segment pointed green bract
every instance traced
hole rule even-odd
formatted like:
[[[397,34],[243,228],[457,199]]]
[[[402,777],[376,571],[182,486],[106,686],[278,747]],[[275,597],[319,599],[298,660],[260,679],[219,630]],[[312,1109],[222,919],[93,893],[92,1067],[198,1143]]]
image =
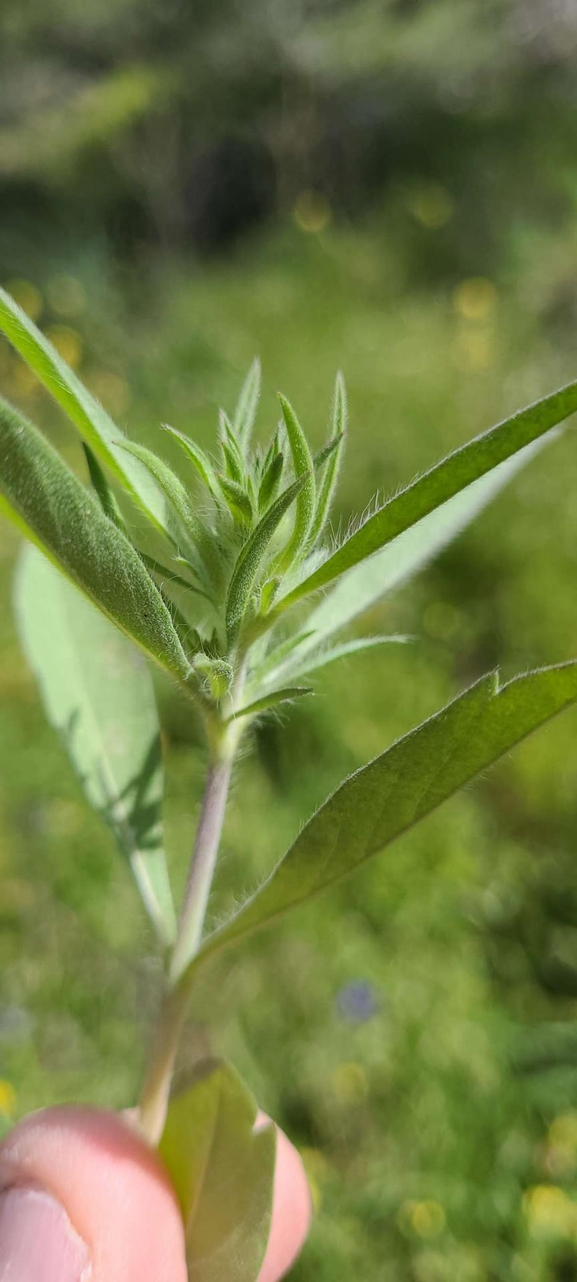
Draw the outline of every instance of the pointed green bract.
[[[246,379],[241,391],[233,419],[233,427],[246,452],[251,438],[257,412],[261,386],[261,367],[259,359],[255,358],[251,365]]]
[[[264,471],[258,492],[258,500],[259,512],[265,512],[276,497],[281,484],[284,465],[284,458],[281,452],[272,455],[271,459]]]
[[[307,481],[303,485],[296,504],[294,528],[290,541],[278,560],[278,570],[288,569],[298,557],[299,553],[305,549],[315,513],[316,485],[314,463],[306,436],[291,405],[284,396],[279,395],[279,399],[293,462],[294,471],[297,478],[305,476]]]
[[[348,778],[307,823],[288,852],[265,883],[235,916],[209,936],[191,969],[222,948],[242,938],[349,875],[365,861],[435,810],[440,804],[542,724],[577,700],[577,661],[525,674],[500,687],[496,673],[487,675],[448,706],[400,740],[380,756]]]
[[[229,638],[233,644],[242,624],[252,590],[264,557],[275,532],[283,517],[297,497],[308,478],[306,475],[300,477],[284,491],[260,521],[245,544],[238,558],[229,588],[226,609],[226,625]]]
[[[276,1146],[276,1133],[272,1124],[255,1130],[257,1110],[255,1101],[233,1069],[221,1060],[200,1063],[195,1072],[195,1079],[185,1092],[171,1101],[159,1152],[177,1195],[183,1219],[189,1276],[196,1282],[256,1282],[265,1254],[270,1227]]]
[[[105,515],[119,528],[126,534],[127,528],[115,495],[95,455],[88,445],[84,441],[83,448],[87,463],[91,482]]]
[[[338,457],[338,451],[343,442],[344,434],[342,433],[330,441],[315,454],[312,461],[315,472],[320,472],[325,465],[336,453]],[[312,534],[309,538],[309,542],[313,541]]]
[[[112,829],[120,852],[129,863],[147,911],[164,946],[174,941],[176,921],[163,844],[162,817],[163,776],[159,727],[151,679],[146,665],[129,641],[34,548],[28,547],[22,556],[17,577],[15,600],[17,623],[24,652],[38,682],[47,717],[62,738],[89,802]]]
[[[97,499],[81,484],[41,433],[22,415],[0,399],[0,506],[23,533],[43,551],[96,605],[152,658],[180,679],[186,678],[190,666],[162,598],[135,549],[122,532],[104,514]]]
[[[220,441],[223,455],[224,463],[228,477],[234,482],[240,485],[243,481],[244,477],[243,469],[240,465],[235,452],[227,438]]]
[[[366,561],[344,574],[308,616],[307,625],[315,642],[308,641],[308,648],[325,641],[429,564],[460,533],[465,529],[535,455],[559,434],[554,429],[539,440],[524,448],[511,458],[496,466],[491,472],[480,478],[413,526]]]
[[[310,576],[277,603],[276,610],[278,614],[307,595],[323,587],[371,556],[479,478],[560,423],[577,409],[577,381],[514,415],[455,451],[393,498],[370,517]]]
[[[256,716],[263,712],[273,709],[277,706],[288,702],[292,702],[298,698],[308,695],[313,692],[311,687],[292,686],[275,690],[253,701],[235,712],[232,719]]]
[[[194,583],[186,579],[173,570],[149,555],[141,552],[140,555],[142,560],[150,571],[184,589],[194,592],[198,591]],[[192,569],[187,564],[187,568]]]
[[[339,372],[336,379],[333,408],[331,442],[335,446],[335,450],[320,484],[316,505],[315,515],[310,535],[311,545],[318,541],[325,528],[338,482],[339,471],[344,449],[344,442],[348,424],[348,415],[346,391],[343,375]]]
[[[260,607],[260,614],[266,616],[273,605],[281,585],[281,580],[280,576],[274,576],[265,582],[261,590]]]
[[[401,634],[386,635],[358,638],[322,649],[302,650],[295,648],[294,654],[290,654],[275,668],[271,669],[267,679],[269,683],[279,676],[283,678],[304,676],[319,670],[340,659],[387,644],[406,644],[410,638]]]
[[[314,633],[307,631],[293,634],[274,645],[264,655],[257,666],[257,680],[272,678],[272,674],[284,667],[285,663],[292,659],[293,652],[299,651],[314,637]]]
[[[201,528],[192,508],[186,489],[180,480],[168,465],[153,452],[147,448],[137,443],[127,441],[122,444],[122,449],[128,452],[140,461],[149,471],[164,492],[177,520],[167,523],[169,535],[176,544],[183,538],[189,541],[200,535]]]
[[[225,697],[230,691],[234,676],[233,667],[225,661],[202,654],[194,661],[194,669],[206,685],[208,693],[217,701]]]
[[[166,532],[166,502],[161,491],[139,461],[122,453],[118,443],[124,435],[104,409],[77,377],[48,340],[7,292],[0,288],[0,329],[73,422],[101,462],[107,466],[131,494],[134,500],[160,530]]]
[[[251,502],[245,490],[237,483],[219,473],[217,477],[217,481],[227,505],[235,518],[244,526],[251,526],[253,518],[253,511]]]
[[[195,467],[200,478],[213,495],[218,494],[213,465],[210,459],[202,449],[190,438],[181,432],[167,424],[163,424],[163,430],[167,431],[178,443],[191,463]]]

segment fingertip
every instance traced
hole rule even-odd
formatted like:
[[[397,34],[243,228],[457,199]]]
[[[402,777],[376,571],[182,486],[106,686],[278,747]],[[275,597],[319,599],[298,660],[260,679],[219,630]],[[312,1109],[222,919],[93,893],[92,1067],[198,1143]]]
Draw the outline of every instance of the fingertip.
[[[79,1107],[61,1107],[33,1114],[16,1127],[0,1147],[0,1190],[20,1188],[43,1191],[65,1211],[72,1229],[88,1250],[91,1282],[186,1282],[183,1229],[178,1206],[167,1177],[152,1150],[116,1115],[106,1111]]]
[[[310,1190],[303,1163],[298,1151],[281,1129],[277,1127],[277,1150],[270,1235],[266,1253],[259,1277],[258,1282],[278,1282],[290,1268],[300,1253],[308,1235],[312,1217],[312,1202]],[[258,1125],[267,1120],[263,1115],[259,1115]]]

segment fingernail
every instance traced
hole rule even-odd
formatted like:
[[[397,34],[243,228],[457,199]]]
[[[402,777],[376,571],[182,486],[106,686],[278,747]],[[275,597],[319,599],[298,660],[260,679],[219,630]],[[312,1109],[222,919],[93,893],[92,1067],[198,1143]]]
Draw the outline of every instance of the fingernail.
[[[85,1244],[74,1230],[62,1206],[48,1193],[32,1187],[13,1187],[0,1195],[0,1282],[88,1282],[89,1255]]]

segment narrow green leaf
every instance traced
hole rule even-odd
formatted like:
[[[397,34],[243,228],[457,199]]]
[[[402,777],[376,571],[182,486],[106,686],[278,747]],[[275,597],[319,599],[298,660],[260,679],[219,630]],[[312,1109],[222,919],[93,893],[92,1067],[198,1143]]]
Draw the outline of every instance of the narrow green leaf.
[[[95,455],[88,445],[84,441],[83,449],[87,462],[91,482],[106,516],[120,529],[127,535],[127,527],[115,495]]]
[[[316,496],[316,485],[314,463],[306,436],[291,405],[284,396],[279,395],[279,399],[292,457],[294,470],[296,478],[307,477],[297,500],[293,533],[286,548],[278,559],[278,570],[288,570],[300,553],[305,548],[315,514]]]
[[[148,554],[141,552],[140,555],[144,563],[151,572],[163,578],[188,591],[197,592],[201,595],[204,595],[201,590],[196,584],[186,579]],[[186,562],[187,567],[192,571],[192,567]]]
[[[233,418],[233,428],[246,452],[253,432],[259,400],[261,384],[261,368],[259,359],[255,358],[252,363],[240,394]]]
[[[191,561],[185,557],[175,553],[173,557],[175,564],[179,565],[189,574],[194,576],[195,580],[193,591],[198,595],[202,596],[208,601],[212,601],[212,597],[210,593],[201,588],[196,582],[197,571]]]
[[[371,556],[479,478],[560,423],[577,409],[577,381],[517,413],[455,451],[385,504],[354,533],[309,577],[302,582],[277,604],[278,614],[303,597],[325,586],[339,576]]]
[[[263,584],[261,591],[260,606],[260,614],[264,616],[267,615],[272,606],[280,588],[282,581],[280,576],[274,576]]]
[[[197,516],[193,508],[184,485],[168,465],[150,450],[134,442],[127,442],[123,447],[138,457],[151,472],[166,495],[171,509],[167,517],[166,532],[175,549],[182,550],[180,545],[184,544],[187,554],[186,561],[208,590],[220,588],[223,567],[217,543],[212,533]]]
[[[269,1236],[277,1136],[273,1126],[255,1129],[257,1109],[254,1099],[232,1068],[222,1061],[207,1061],[197,1067],[193,1084],[182,1094],[171,1101],[164,1133],[159,1146],[160,1155],[175,1189],[183,1216],[189,1277],[196,1282],[256,1282],[264,1257]]]
[[[21,414],[0,399],[0,507],[26,536],[114,622],[150,656],[180,679],[187,677],[190,667],[161,596],[133,546],[124,535],[104,514],[97,499],[81,484],[41,433]]]
[[[340,466],[342,459],[348,419],[346,390],[343,375],[339,372],[336,380],[332,421],[332,438],[330,443],[334,446],[335,450],[320,484],[316,505],[316,509],[309,540],[311,546],[317,543],[325,528],[338,482]]]
[[[275,680],[279,675],[284,678],[290,675],[291,678],[304,676],[321,669],[338,660],[360,652],[387,644],[406,644],[410,638],[401,634],[389,634],[355,639],[323,649],[303,653],[297,649],[275,668],[271,668],[268,681]]]
[[[26,547],[18,569],[15,597],[16,616],[23,648],[39,685],[47,717],[64,741],[89,802],[110,826],[122,855],[128,860],[145,906],[165,947],[174,941],[176,921],[163,844],[162,819],[163,777],[159,727],[151,679],[146,665],[128,640],[34,548]]]
[[[250,499],[246,492],[241,485],[220,473],[217,476],[217,481],[226,503],[235,519],[243,526],[251,526],[253,519],[253,511]]]
[[[196,517],[184,486],[170,467],[151,450],[137,443],[127,441],[122,444],[121,448],[137,458],[148,470],[164,492],[177,519],[175,523],[168,522],[168,532],[176,545],[184,538],[188,543],[202,535],[200,523]]]
[[[257,699],[238,710],[232,716],[232,720],[244,717],[255,716],[261,713],[274,708],[279,705],[313,693],[311,687],[294,686],[277,689]]]
[[[233,427],[225,411],[221,409],[219,413],[220,443],[227,473],[231,479],[242,485],[246,478],[245,464],[239,443],[236,438]]]
[[[236,461],[234,453],[231,449],[227,441],[223,440],[221,443],[224,464],[228,477],[241,486],[243,479],[243,473]]]
[[[162,492],[138,460],[129,457],[120,450],[118,442],[123,439],[123,434],[104,409],[77,377],[48,340],[7,292],[0,288],[0,329],[68,415],[102,463],[106,465],[129,492],[138,505],[162,532],[166,532],[166,502]]]
[[[258,506],[260,514],[265,512],[277,496],[281,484],[284,465],[284,458],[281,452],[274,454],[264,470],[258,493]]]
[[[308,631],[290,635],[267,651],[257,666],[255,680],[260,681],[281,668],[294,652],[303,647],[314,637],[314,633]]]
[[[319,472],[327,461],[338,452],[338,448],[342,443],[344,439],[344,433],[332,439],[313,456],[313,465],[315,472]]]
[[[525,674],[500,687],[496,673],[485,677],[433,717],[402,738],[380,756],[348,778],[312,817],[266,882],[230,920],[208,937],[193,967],[203,959],[261,927],[352,873],[359,866],[436,809],[442,802],[502,756],[526,736],[577,699],[577,661]]]
[[[188,459],[194,466],[200,478],[213,495],[218,497],[218,488],[215,477],[213,465],[207,454],[190,438],[181,432],[167,424],[163,424],[163,430],[167,431],[180,445]]]
[[[486,507],[521,469],[547,444],[559,434],[554,430],[500,464],[435,510],[367,560],[346,573],[312,611],[306,621],[316,644],[326,640],[426,566]]]
[[[280,450],[280,435],[281,423],[270,442],[269,446],[264,456],[257,450],[255,457],[256,467],[262,477],[270,464],[273,458]]]
[[[261,519],[240,552],[231,580],[227,597],[226,614],[226,624],[228,636],[232,643],[236,638],[241,626],[255,581],[268,547],[281,520],[308,480],[308,475],[299,477],[285,490]]]

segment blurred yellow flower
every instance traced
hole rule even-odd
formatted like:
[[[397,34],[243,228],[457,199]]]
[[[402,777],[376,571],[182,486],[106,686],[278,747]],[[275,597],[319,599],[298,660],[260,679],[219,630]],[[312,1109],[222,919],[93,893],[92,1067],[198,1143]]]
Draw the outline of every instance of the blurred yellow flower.
[[[76,369],[81,363],[84,347],[82,338],[78,332],[69,326],[57,324],[49,327],[47,331],[47,336],[61,356],[71,368]]]
[[[439,1236],[443,1231],[446,1225],[446,1214],[440,1203],[435,1200],[430,1199],[421,1201],[409,1200],[401,1206],[398,1218],[401,1227],[405,1227],[418,1237],[427,1239]]]
[[[331,220],[332,214],[330,206],[325,196],[318,192],[305,190],[298,197],[293,208],[293,218],[300,230],[309,233],[318,233],[324,230]]]
[[[449,222],[454,212],[454,203],[451,195],[448,190],[439,184],[432,183],[423,185],[410,194],[407,204],[411,214],[424,226],[431,230],[438,230]]]
[[[346,1062],[339,1065],[334,1071],[331,1078],[331,1084],[335,1095],[341,1104],[349,1106],[363,1102],[367,1097],[369,1088],[366,1073],[362,1065],[355,1062]]]
[[[103,369],[97,369],[86,382],[94,394],[104,405],[112,415],[121,415],[127,410],[131,402],[131,392],[127,381],[114,372]]]
[[[16,1108],[16,1095],[13,1087],[11,1083],[4,1079],[0,1079],[0,1114],[6,1119],[11,1119],[14,1115]]]
[[[561,1188],[551,1185],[538,1185],[526,1190],[523,1201],[523,1208],[530,1228],[538,1234],[543,1233],[567,1237],[572,1236],[577,1232],[577,1205]]]
[[[497,290],[492,281],[483,277],[478,277],[463,280],[456,288],[453,295],[453,305],[456,312],[465,319],[469,321],[475,321],[484,320],[493,311],[497,301]]]
[[[25,279],[18,279],[9,281],[6,288],[22,309],[33,321],[37,321],[43,311],[44,301],[41,292],[36,285]]]

